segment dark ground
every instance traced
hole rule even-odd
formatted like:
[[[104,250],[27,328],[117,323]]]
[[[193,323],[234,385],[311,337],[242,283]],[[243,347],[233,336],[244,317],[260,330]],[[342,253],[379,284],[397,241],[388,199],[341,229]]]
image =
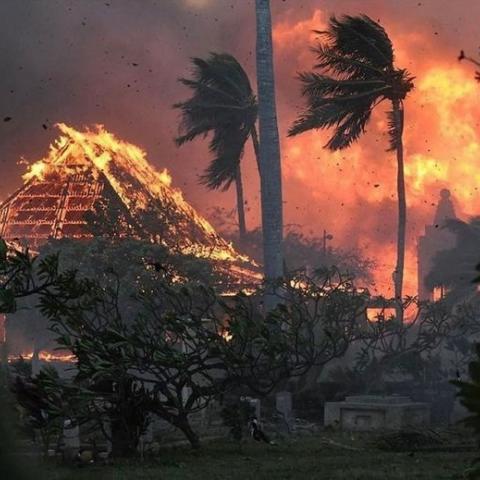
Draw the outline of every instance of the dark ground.
[[[344,480],[404,480],[416,479],[449,480],[465,478],[464,473],[475,456],[474,452],[421,452],[415,449],[409,452],[385,452],[371,447],[365,450],[354,450],[327,444],[325,434],[281,441],[275,446],[254,443],[250,440],[239,449],[238,445],[225,441],[218,441],[207,444],[199,451],[195,452],[186,447],[162,450],[159,456],[144,462],[119,462],[114,465],[74,467],[70,468],[49,465],[37,470],[36,480],[47,478],[51,480],[199,480],[262,480],[285,479],[294,480],[307,479]],[[359,448],[366,445],[366,439],[353,439],[345,436],[341,438],[333,436],[333,440],[341,444]]]

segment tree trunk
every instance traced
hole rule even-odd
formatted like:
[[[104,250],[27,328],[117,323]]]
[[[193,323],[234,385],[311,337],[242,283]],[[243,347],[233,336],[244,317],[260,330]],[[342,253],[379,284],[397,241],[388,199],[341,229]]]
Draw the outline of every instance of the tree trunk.
[[[261,177],[260,154],[260,149],[258,137],[257,130],[255,126],[254,125],[251,131],[251,136],[254,152],[258,171],[260,179]]]
[[[187,418],[180,418],[173,424],[182,431],[190,443],[193,449],[200,449],[200,441],[198,436],[195,431],[191,427]]]
[[[138,442],[138,435],[134,432],[132,430],[125,419],[119,418],[121,419],[111,419],[111,434],[112,456],[116,458],[130,457],[136,454]]]
[[[396,144],[397,166],[397,186],[398,208],[398,225],[397,248],[397,260],[394,275],[394,288],[397,319],[403,322],[403,284],[404,268],[407,212],[406,211],[406,198],[404,172],[403,143],[402,137],[403,135],[404,113],[403,108],[399,101],[393,101],[393,109],[394,119],[398,135]]]
[[[239,226],[239,233],[240,243],[243,244],[245,240],[246,236],[246,224],[245,215],[244,196],[242,180],[240,162],[237,167],[235,178],[237,201],[238,222]]]
[[[276,111],[271,16],[269,0],[256,0],[257,39],[256,52],[258,95],[258,103],[260,143],[259,147],[262,219],[264,273],[267,290],[264,301],[266,310],[273,308],[278,303],[278,299],[274,296],[272,288],[277,280],[283,276],[283,262],[282,241],[283,237],[282,190],[280,151]]]

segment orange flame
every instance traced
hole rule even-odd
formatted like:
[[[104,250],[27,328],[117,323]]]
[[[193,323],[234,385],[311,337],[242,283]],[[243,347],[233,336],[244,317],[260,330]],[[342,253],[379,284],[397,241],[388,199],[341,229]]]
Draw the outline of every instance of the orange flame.
[[[72,354],[66,353],[57,353],[45,351],[41,351],[39,354],[39,360],[41,361],[50,363],[51,362],[72,363],[76,361],[76,357]],[[8,360],[10,363],[22,359],[31,361],[33,357],[33,352],[28,352],[23,354],[15,355],[9,355]]]
[[[171,186],[172,180],[166,168],[159,172],[152,167],[146,158],[146,153],[140,148],[117,138],[101,125],[96,125],[94,129],[81,132],[60,122],[57,126],[63,135],[51,146],[47,156],[31,165],[23,176],[24,180],[42,179],[49,175],[68,174],[86,171],[94,165],[108,180],[110,184],[127,207],[135,211],[147,208],[151,202],[157,199],[169,199],[183,218],[189,218],[202,232],[203,237],[206,241],[189,241],[184,238],[180,239],[183,243],[181,249],[184,253],[214,260],[236,261],[253,263],[250,259],[236,252],[231,244],[220,238],[210,223],[196,212],[185,200],[181,191]],[[171,225],[172,232],[176,225]]]
[[[416,77],[415,89],[405,103],[406,116],[404,138],[408,211],[405,294],[415,295],[417,291],[416,243],[425,226],[432,223],[441,188],[450,188],[459,217],[478,214],[480,170],[479,88],[472,71],[456,61],[456,51],[439,53],[438,40],[423,32],[405,32],[404,26],[391,23],[385,25],[395,47],[396,63],[400,68],[405,67]],[[366,135],[346,151],[330,152],[323,148],[331,131],[314,131],[292,138],[282,135],[282,166],[285,179],[286,221],[315,229],[326,228],[334,234],[339,247],[361,247],[366,255],[378,261],[374,272],[375,284],[373,290],[388,297],[393,294],[392,279],[396,256],[397,200],[396,193],[396,155],[386,152],[386,112],[377,109],[372,116]],[[276,56],[283,60],[277,64],[281,90],[299,94],[300,86],[295,72],[312,70],[316,58],[308,49],[318,41],[312,31],[325,29],[328,16],[318,9],[301,20],[292,20],[287,16],[273,28]],[[299,97],[294,103],[295,107],[280,104],[281,130],[287,131],[304,103]]]

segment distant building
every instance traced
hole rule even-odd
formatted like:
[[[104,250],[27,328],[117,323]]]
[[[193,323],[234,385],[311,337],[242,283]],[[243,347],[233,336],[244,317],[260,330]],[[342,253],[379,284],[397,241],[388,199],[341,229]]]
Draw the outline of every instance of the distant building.
[[[437,207],[433,224],[425,226],[425,233],[418,238],[417,253],[418,271],[418,294],[419,300],[433,300],[443,296],[443,292],[441,288],[437,291],[428,287],[424,281],[432,268],[434,256],[440,251],[448,249],[454,246],[455,242],[455,236],[448,230],[444,228],[447,220],[453,219],[457,219],[454,206],[451,197],[450,191],[446,189],[442,189],[440,193],[440,198]]]
[[[158,172],[147,160],[144,150],[116,138],[101,127],[81,132],[60,123],[61,137],[51,146],[46,157],[30,166],[29,171],[23,176],[24,184],[0,205],[0,237],[15,247],[27,246],[36,253],[49,239],[70,238],[84,240],[95,235],[86,217],[104,212],[96,223],[108,223],[109,230],[118,237],[146,238],[175,252],[208,260],[220,279],[215,286],[218,293],[226,296],[239,290],[252,291],[261,283],[263,277],[258,265],[245,255],[240,253],[216,232],[212,225],[185,200],[181,191],[171,186],[168,171]],[[20,327],[5,320],[5,316],[0,315],[0,352],[8,333],[10,349],[15,343],[15,329],[18,329],[17,344],[24,346],[26,339]],[[35,352],[37,332],[30,329]],[[17,353],[31,354],[26,349]],[[47,352],[49,358],[54,354]]]

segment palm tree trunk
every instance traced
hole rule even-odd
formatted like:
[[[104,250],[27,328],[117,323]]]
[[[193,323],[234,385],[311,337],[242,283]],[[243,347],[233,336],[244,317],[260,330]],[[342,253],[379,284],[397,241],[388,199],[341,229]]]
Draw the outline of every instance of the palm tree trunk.
[[[237,201],[237,208],[239,228],[239,233],[240,243],[243,244],[245,240],[246,236],[246,224],[244,202],[244,196],[242,180],[240,162],[237,167],[235,178],[236,189]]]
[[[397,161],[397,186],[398,208],[397,260],[394,275],[394,289],[396,305],[396,314],[398,320],[403,321],[403,285],[406,233],[406,223],[407,219],[406,206],[406,198],[404,172],[403,143],[402,138],[403,133],[404,115],[403,107],[397,99],[393,103],[393,111],[395,123],[398,134],[396,147]]]
[[[260,177],[261,177],[260,153],[260,148],[258,138],[257,130],[255,126],[254,125],[251,131],[251,137],[254,150],[255,157],[257,165],[258,172]]]
[[[283,276],[283,258],[282,245],[283,235],[282,192],[280,152],[276,110],[271,17],[269,0],[256,0],[256,16],[257,36],[256,53],[259,112],[259,123],[260,143],[259,147],[262,219],[264,266],[264,275],[267,288],[264,302],[267,311],[275,306],[278,302],[273,293],[272,288],[277,280]]]

